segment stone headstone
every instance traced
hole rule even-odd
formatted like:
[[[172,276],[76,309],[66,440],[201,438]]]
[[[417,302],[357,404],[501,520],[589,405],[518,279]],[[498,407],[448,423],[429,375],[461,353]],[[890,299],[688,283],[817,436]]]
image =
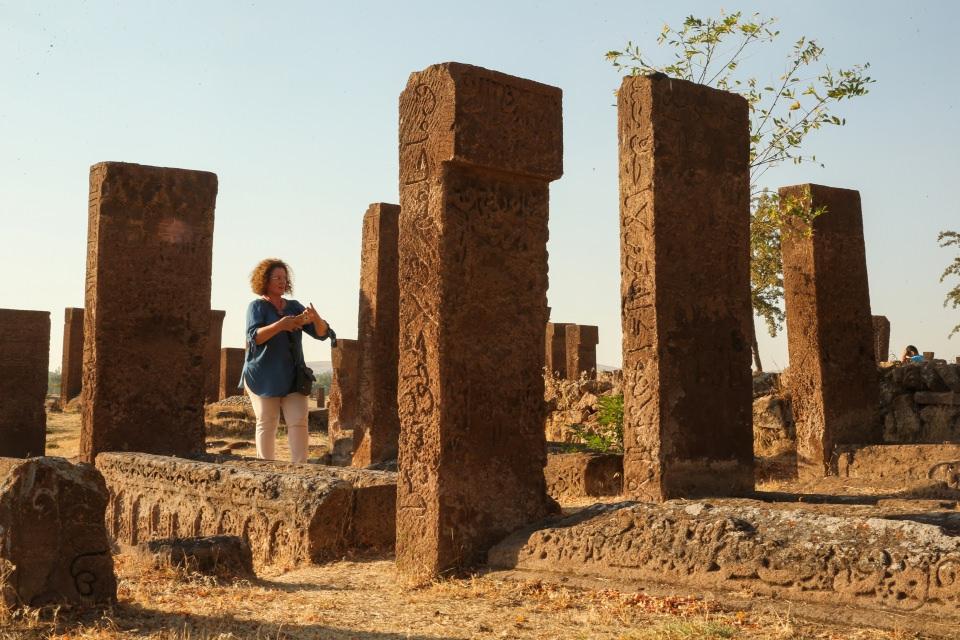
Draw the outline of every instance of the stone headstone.
[[[567,379],[578,379],[582,374],[591,379],[596,379],[596,346],[599,341],[597,326],[570,324],[565,327],[566,357]]]
[[[353,437],[353,466],[362,467],[397,458],[400,425],[397,407],[397,374],[399,319],[398,250],[397,240],[400,209],[398,205],[378,203],[370,205],[364,216],[361,262],[360,302],[358,320],[359,329],[358,406],[358,422]]]
[[[61,458],[39,457],[26,460],[0,458],[0,597],[8,606],[60,604],[88,605],[105,604],[116,600],[117,586],[104,517],[107,501],[107,492],[103,479],[92,466],[84,464],[74,465]]]
[[[324,408],[326,405],[325,391],[323,385],[318,385],[316,391],[316,403],[319,408]]]
[[[548,322],[546,326],[545,353],[545,369],[555,377],[561,378],[565,378],[567,369],[566,338],[566,328],[570,323],[558,323]]]
[[[779,192],[781,207],[823,212],[813,219],[812,229],[797,217],[787,217],[782,237],[784,284],[793,415],[796,423],[798,472],[801,478],[816,478],[830,473],[835,445],[845,444],[869,444],[877,442],[881,436],[878,411],[879,395],[859,191],[808,184],[781,188]]]
[[[205,375],[205,403],[215,402],[222,399],[219,394],[220,388],[221,354],[222,328],[225,312],[221,310],[210,310],[210,324],[204,357]]]
[[[929,351],[924,351],[922,355],[925,362],[932,362],[935,358],[935,352]]]
[[[658,74],[624,78],[618,95],[621,225],[621,277],[624,413],[624,494],[648,502],[711,495],[739,495],[753,490],[751,342],[752,322],[749,263],[750,184],[748,103],[738,95]]]
[[[229,397],[243,394],[243,388],[241,382],[241,378],[245,357],[245,348],[224,348],[220,349],[219,370],[219,391],[218,396],[219,400]]]
[[[84,312],[84,308],[66,308],[64,316],[62,364],[61,365],[61,406],[65,407],[70,400],[80,394],[82,383]]]
[[[884,316],[872,316],[875,358],[877,362],[885,362],[889,360],[890,321]]]
[[[345,339],[337,339],[337,347],[331,347],[332,371],[332,378],[328,408],[328,432],[332,442],[344,431],[354,430],[358,423],[358,392],[359,346],[357,340]]]
[[[91,462],[100,451],[138,451],[169,455],[185,455],[204,451],[204,359],[209,331],[212,247],[217,178],[213,173],[104,161],[91,167],[85,307],[87,311],[85,331],[80,458]]]
[[[0,391],[0,457],[23,458],[44,455],[46,422],[45,403],[48,384],[48,370],[50,327],[50,312],[42,311],[0,309]]]
[[[400,348],[398,398],[401,425],[398,487],[397,566],[407,582],[419,582],[482,559],[486,550],[507,533],[546,515],[548,507],[543,471],[546,454],[542,419],[545,329],[548,318],[546,298],[549,183],[562,175],[562,127],[560,89],[461,63],[444,63],[412,74],[400,99]]]

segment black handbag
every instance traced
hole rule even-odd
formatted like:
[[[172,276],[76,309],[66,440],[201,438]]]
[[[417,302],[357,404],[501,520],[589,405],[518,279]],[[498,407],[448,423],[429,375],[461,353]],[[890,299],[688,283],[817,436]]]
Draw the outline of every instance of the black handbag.
[[[311,368],[307,367],[305,363],[299,360],[292,337],[288,334],[291,355],[295,363],[295,372],[293,386],[291,392],[299,393],[309,397],[312,393],[313,387],[315,380],[314,372]]]

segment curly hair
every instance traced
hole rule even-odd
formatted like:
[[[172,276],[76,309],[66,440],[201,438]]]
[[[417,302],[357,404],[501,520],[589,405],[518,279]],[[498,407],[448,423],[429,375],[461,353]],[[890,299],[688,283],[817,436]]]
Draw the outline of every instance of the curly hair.
[[[291,269],[283,260],[276,258],[267,258],[259,262],[250,274],[250,280],[251,290],[258,295],[264,295],[267,291],[268,281],[272,270],[279,267],[285,269],[287,276],[287,286],[283,293],[292,293],[293,289],[293,274]]]

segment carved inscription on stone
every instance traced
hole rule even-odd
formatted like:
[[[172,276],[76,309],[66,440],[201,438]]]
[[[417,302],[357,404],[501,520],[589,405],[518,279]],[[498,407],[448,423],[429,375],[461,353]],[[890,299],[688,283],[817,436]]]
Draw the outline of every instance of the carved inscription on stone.
[[[9,606],[59,604],[91,605],[108,603],[116,599],[117,586],[104,517],[108,492],[100,475],[90,465],[73,465],[61,458],[43,457],[23,461],[0,457],[0,565],[13,565],[12,573],[0,573],[0,597]]]
[[[398,490],[397,563],[402,573],[416,582],[476,561],[496,538],[546,513],[543,469],[545,454],[541,417],[546,319],[548,182],[561,174],[560,90],[475,67],[450,62],[412,74],[400,102],[400,167],[401,207],[399,231],[400,353],[398,372],[398,408],[401,421]]]
[[[566,361],[567,379],[577,379],[584,375],[591,379],[596,378],[596,346],[599,342],[598,327],[591,325],[580,325],[572,324],[565,327],[566,353]]]
[[[359,345],[357,340],[338,339],[336,347],[331,348],[332,370],[332,378],[328,410],[328,430],[331,442],[343,432],[356,429],[358,421],[358,393]]]
[[[164,454],[188,454],[204,451],[203,405],[207,338],[210,330],[210,282],[217,176],[211,173],[105,161],[91,167],[86,286],[82,425],[80,458],[91,462],[99,451],[140,451]]]
[[[790,388],[797,431],[797,456],[799,473],[803,476],[819,477],[831,472],[835,464],[834,447],[841,444],[872,444],[880,441],[879,394],[873,325],[871,317],[859,192],[816,185],[799,185],[780,189],[781,205],[823,211],[814,219],[812,231],[795,218],[789,218],[782,239],[785,299],[790,367]]]
[[[741,494],[752,489],[750,334],[752,318],[749,294],[749,129],[747,103],[739,96],[659,75],[625,78],[618,95],[618,119],[620,151],[621,270],[624,410],[624,490],[628,496],[655,501],[684,496]],[[722,382],[714,381],[718,365]]]
[[[550,373],[556,377],[565,378],[567,369],[566,340],[566,328],[570,323],[556,323],[548,322],[546,329],[545,352],[545,369]]]
[[[19,458],[44,455],[45,446],[46,415],[44,406],[47,388],[50,329],[50,313],[45,311],[35,311],[0,309],[0,456]]]
[[[874,333],[874,350],[876,362],[884,362],[891,359],[891,355],[889,350],[890,330],[890,324],[889,319],[885,316],[872,316],[872,321]]]

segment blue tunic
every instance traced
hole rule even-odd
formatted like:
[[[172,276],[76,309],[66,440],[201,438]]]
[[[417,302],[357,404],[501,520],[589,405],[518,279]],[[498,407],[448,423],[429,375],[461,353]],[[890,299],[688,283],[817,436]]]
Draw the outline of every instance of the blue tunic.
[[[246,315],[246,352],[240,387],[245,381],[250,390],[258,396],[275,397],[283,397],[291,393],[294,383],[296,365],[305,362],[302,347],[302,336],[305,331],[314,338],[322,340],[328,336],[317,336],[313,323],[291,332],[281,331],[260,345],[256,344],[255,335],[258,329],[274,323],[284,316],[297,316],[305,310],[304,306],[296,300],[287,300],[281,315],[269,301],[259,298],[249,304]]]

